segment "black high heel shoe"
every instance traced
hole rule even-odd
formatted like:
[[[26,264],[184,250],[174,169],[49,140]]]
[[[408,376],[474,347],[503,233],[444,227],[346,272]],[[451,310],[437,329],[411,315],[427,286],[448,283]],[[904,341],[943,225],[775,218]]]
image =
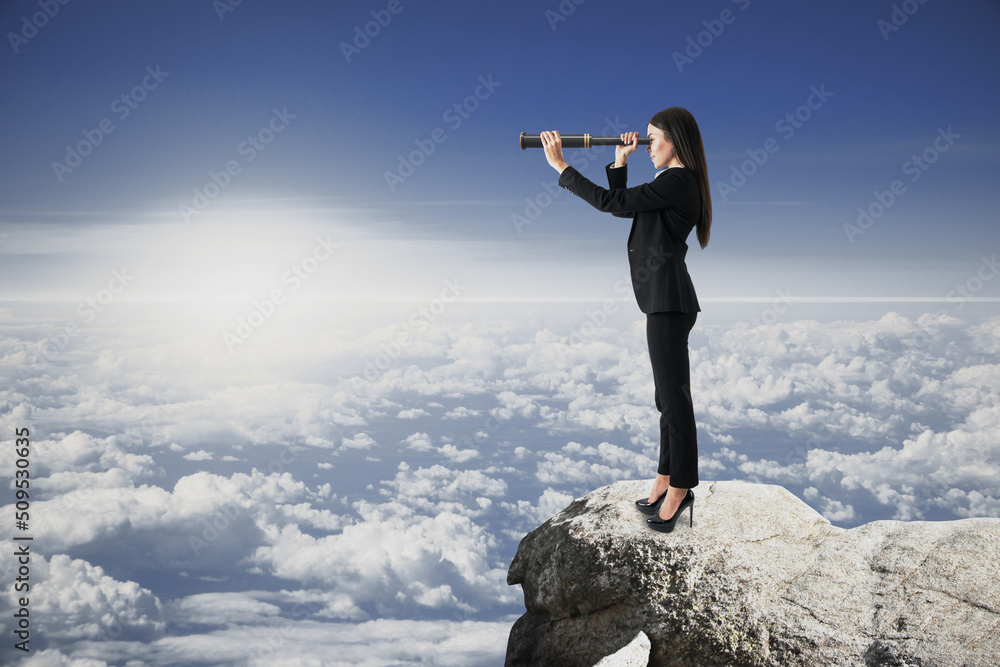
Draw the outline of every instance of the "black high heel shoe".
[[[668,533],[673,530],[678,519],[682,512],[686,509],[690,509],[689,518],[689,527],[693,526],[693,512],[694,496],[693,491],[689,489],[684,499],[680,504],[674,515],[669,519],[661,519],[658,515],[647,518],[647,525],[654,530],[661,532]]]
[[[646,499],[641,499],[634,501],[637,508],[641,513],[649,515],[657,515],[667,494],[666,489],[653,503],[649,503]]]

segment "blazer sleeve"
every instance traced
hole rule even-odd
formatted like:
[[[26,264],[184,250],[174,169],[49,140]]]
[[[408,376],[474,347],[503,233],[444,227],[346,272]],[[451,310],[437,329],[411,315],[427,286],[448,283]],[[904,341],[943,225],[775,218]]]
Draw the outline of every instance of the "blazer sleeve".
[[[606,167],[606,172],[610,190],[627,188],[627,164],[619,168],[614,168],[614,162],[610,162]],[[632,219],[635,213],[631,212],[618,211],[620,212],[612,212],[613,216]]]
[[[678,207],[683,203],[687,189],[687,185],[679,170],[670,170],[650,182],[631,188],[606,189],[596,185],[581,174],[573,166],[568,166],[561,174],[557,183],[602,212],[615,213],[632,213]]]

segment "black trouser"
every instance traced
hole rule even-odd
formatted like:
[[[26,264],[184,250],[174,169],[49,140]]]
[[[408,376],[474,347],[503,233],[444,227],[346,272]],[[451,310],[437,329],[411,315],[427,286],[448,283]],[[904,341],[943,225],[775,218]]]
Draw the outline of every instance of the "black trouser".
[[[697,313],[669,312],[647,314],[647,340],[655,387],[655,404],[660,413],[660,451],[657,473],[670,476],[670,485],[679,488],[691,488],[698,485],[698,461],[696,427],[690,388],[690,365],[688,347],[688,336],[696,321]]]

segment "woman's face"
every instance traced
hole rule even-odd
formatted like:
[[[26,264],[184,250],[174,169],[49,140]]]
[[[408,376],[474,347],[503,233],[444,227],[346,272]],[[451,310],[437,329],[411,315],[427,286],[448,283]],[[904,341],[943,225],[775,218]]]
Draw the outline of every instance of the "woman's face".
[[[666,138],[664,131],[650,124],[647,127],[647,133],[650,139],[650,143],[646,150],[650,154],[654,168],[661,169],[671,166],[679,166],[680,163],[676,156],[672,142]]]

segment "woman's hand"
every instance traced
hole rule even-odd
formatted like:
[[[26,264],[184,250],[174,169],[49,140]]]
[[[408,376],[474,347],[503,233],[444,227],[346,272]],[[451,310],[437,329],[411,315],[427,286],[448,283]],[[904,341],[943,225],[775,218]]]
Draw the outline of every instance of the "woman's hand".
[[[620,146],[616,146],[615,151],[615,168],[625,166],[629,155],[637,149],[638,143],[638,132],[628,132],[620,135],[622,142],[626,145]]]
[[[563,160],[561,138],[558,131],[541,132],[540,136],[546,159],[550,165],[561,174],[569,165]]]

